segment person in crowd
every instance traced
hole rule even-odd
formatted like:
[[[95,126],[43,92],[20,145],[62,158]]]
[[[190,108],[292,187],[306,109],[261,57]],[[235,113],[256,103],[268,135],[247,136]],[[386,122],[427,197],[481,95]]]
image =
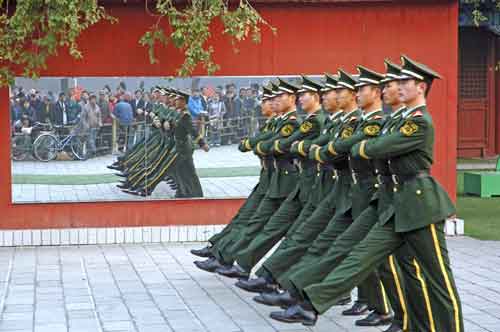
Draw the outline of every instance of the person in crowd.
[[[119,97],[119,100],[114,107],[113,114],[117,120],[119,125],[119,150],[124,150],[131,147],[129,146],[133,143],[131,127],[133,122],[133,109],[129,102],[126,101],[125,93]]]
[[[236,135],[236,131],[238,123],[238,119],[240,116],[241,104],[241,100],[237,97],[236,92],[236,87],[234,83],[229,83],[231,84],[226,85],[226,94],[223,101],[224,101],[226,113],[224,115],[223,128],[223,136],[221,140],[221,144],[224,145],[231,144],[237,141]]]
[[[208,103],[209,125],[209,131],[210,137],[209,141],[211,146],[220,146],[221,142],[221,134],[223,119],[225,112],[225,104],[221,99],[220,95],[216,93],[211,98]]]
[[[68,102],[68,120],[70,124],[74,124],[78,122],[79,121],[82,110],[81,104],[78,102],[77,95],[73,94]]]
[[[89,154],[90,158],[97,153],[96,141],[97,135],[99,130],[102,125],[102,117],[100,109],[97,103],[97,97],[94,95],[90,95],[89,98],[88,104],[85,105],[81,114],[81,120],[80,124],[84,134],[86,134]]]
[[[65,126],[71,123],[69,113],[69,109],[68,105],[66,101],[66,97],[65,93],[61,92],[59,95],[57,102],[55,103],[54,110],[54,124],[58,125],[59,126]]]
[[[100,109],[101,110],[102,120],[104,124],[108,124],[112,122],[112,121],[109,102],[109,98],[105,90],[100,90],[99,95],[98,102],[97,102]]]
[[[43,96],[42,101],[43,99],[43,106],[40,113],[39,112],[38,118],[39,122],[50,124],[54,124],[55,122],[55,104],[51,102],[49,96]]]

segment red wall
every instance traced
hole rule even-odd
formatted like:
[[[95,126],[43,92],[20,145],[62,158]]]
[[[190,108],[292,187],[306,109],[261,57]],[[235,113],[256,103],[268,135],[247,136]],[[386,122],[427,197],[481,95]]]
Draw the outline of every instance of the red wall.
[[[307,4],[292,3],[261,6],[260,11],[279,31],[275,38],[266,30],[260,45],[249,43],[240,46],[240,54],[234,54],[229,43],[223,38],[215,39],[216,61],[222,66],[219,75],[318,74],[326,71],[333,72],[339,67],[352,71],[358,63],[382,71],[384,58],[398,60],[399,54],[404,53],[427,64],[438,71],[445,78],[434,85],[429,104],[437,128],[434,173],[450,193],[455,194],[457,79],[457,20],[458,10],[456,1],[434,1],[434,3],[412,4],[405,0],[403,3]],[[92,227],[184,224],[215,224],[227,222],[241,204],[242,200],[190,200],[178,201],[35,204],[12,205],[11,200],[10,173],[8,89],[0,89],[0,140],[5,143],[0,144],[0,222],[1,228]],[[91,28],[81,37],[80,45],[85,57],[80,61],[73,60],[64,52],[50,61],[46,76],[171,76],[181,60],[180,55],[170,48],[162,51],[164,61],[157,65],[150,65],[146,51],[137,42],[141,35],[156,19],[145,14],[142,6],[123,5],[110,8],[110,13],[121,20],[116,25],[102,24]]]

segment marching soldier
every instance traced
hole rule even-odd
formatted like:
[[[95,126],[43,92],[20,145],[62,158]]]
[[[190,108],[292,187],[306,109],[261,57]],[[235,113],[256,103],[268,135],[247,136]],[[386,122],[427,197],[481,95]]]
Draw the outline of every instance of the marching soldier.
[[[300,259],[314,239],[324,228],[328,220],[333,216],[334,206],[330,193],[332,192],[337,177],[336,172],[332,164],[321,164],[313,158],[309,158],[316,163],[316,177],[307,204],[311,209],[304,209],[294,224],[287,233],[285,238],[274,253],[264,261],[263,266],[255,273],[259,278],[237,281],[236,286],[251,292],[276,292],[278,278],[292,265]],[[326,124],[320,136],[313,140],[302,140],[292,148],[303,157],[309,157],[310,146],[320,146],[326,144],[341,122],[343,112],[337,108],[336,91],[337,77],[326,74],[325,86],[321,89],[323,101],[323,110],[330,115],[326,117]],[[259,302],[259,297],[254,299]]]
[[[302,83],[300,88],[297,92],[301,106],[307,115],[297,131],[287,137],[276,140],[273,145],[273,151],[275,156],[280,159],[285,158],[291,158],[295,160],[299,169],[299,178],[295,188],[252,241],[236,255],[237,266],[230,271],[219,271],[223,275],[237,277],[244,277],[243,273],[232,272],[239,268],[248,274],[255,264],[286,234],[291,234],[314,211],[315,207],[309,200],[312,187],[316,178],[316,163],[310,160],[303,154],[297,153],[307,140],[308,144],[320,134],[321,124],[317,116],[320,111],[320,91],[323,86],[302,75]]]
[[[376,224],[367,235],[336,268],[322,280],[303,289],[304,302],[289,308],[284,314],[290,321],[314,324],[318,314],[324,313],[342,293],[362,281],[391,254],[407,244],[415,256],[413,260],[414,274],[421,285],[421,294],[412,294],[407,300],[411,303],[414,297],[422,298],[425,305],[421,307],[416,320],[421,326],[411,326],[414,331],[436,331],[459,332],[463,331],[463,319],[460,301],[451,270],[444,233],[444,220],[456,211],[446,192],[428,173],[433,159],[434,127],[426,106],[426,97],[434,80],[441,77],[428,67],[403,56],[403,67],[399,92],[407,108],[392,132],[370,140],[364,140],[354,145],[351,150],[353,157],[369,160],[376,159],[388,159],[391,176],[394,186],[394,215]]]
[[[215,251],[218,246],[223,247],[235,242],[240,235],[246,223],[252,216],[266,192],[268,187],[273,170],[272,158],[268,156],[260,156],[261,164],[261,169],[259,181],[247,199],[238,212],[227,226],[220,233],[216,234],[209,239],[210,246],[198,250],[192,249],[191,253],[200,257],[213,257],[212,251]],[[273,136],[273,132],[276,121],[276,114],[273,102],[274,97],[272,89],[273,85],[267,87],[263,87],[263,92],[261,110],[262,115],[267,119],[260,129],[258,134],[253,137],[244,138],[240,143],[239,148],[240,152],[252,152],[256,144],[260,141],[268,139]]]
[[[274,156],[274,170],[266,194],[260,203],[257,209],[248,222],[240,239],[230,246],[221,248],[214,253],[215,259],[202,262],[195,262],[195,265],[201,269],[211,272],[218,271],[236,277],[248,278],[248,271],[243,270],[237,265],[233,266],[234,262],[239,251],[247,247],[279,208],[286,198],[294,189],[298,180],[298,170],[293,161],[293,157],[289,153],[279,154],[273,154],[273,150],[277,144],[279,150],[287,148],[279,144],[292,144],[288,139],[300,126],[296,113],[296,93],[299,89],[298,87],[279,78],[278,89],[274,92],[276,96],[275,100],[278,111],[282,114],[276,123],[274,134],[271,138],[257,143],[254,150],[259,156]]]

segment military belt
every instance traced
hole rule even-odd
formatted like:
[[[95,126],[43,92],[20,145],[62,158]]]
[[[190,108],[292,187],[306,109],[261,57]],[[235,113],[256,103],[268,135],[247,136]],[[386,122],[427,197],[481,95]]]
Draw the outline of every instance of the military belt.
[[[261,167],[266,170],[268,170],[273,167],[273,161],[269,159],[261,159]]]
[[[407,182],[417,178],[425,178],[430,176],[428,171],[420,171],[414,174],[392,174],[391,176],[393,183],[397,185],[401,185]]]
[[[318,166],[319,170],[329,171],[333,171],[337,172],[337,171],[333,165],[331,164],[322,164],[318,163]]]
[[[307,169],[313,168],[316,164],[316,162],[311,160],[308,160],[304,161],[300,160],[297,162],[297,166],[300,172],[301,172]]]
[[[351,174],[352,180],[353,180],[353,184],[356,184],[363,181],[374,177],[375,176],[371,173],[358,173],[353,171]]]
[[[274,162],[274,166],[276,170],[280,169],[290,171],[296,171],[297,169],[293,162],[293,160],[276,160],[275,158]]]
[[[377,183],[381,185],[392,184],[393,182],[393,177],[391,175],[387,175],[377,174],[376,179],[377,177]]]

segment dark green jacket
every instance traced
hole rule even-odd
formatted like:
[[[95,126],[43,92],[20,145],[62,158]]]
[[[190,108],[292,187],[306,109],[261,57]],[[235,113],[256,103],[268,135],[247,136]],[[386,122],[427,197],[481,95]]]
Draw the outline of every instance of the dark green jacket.
[[[276,125],[274,129],[274,135],[269,139],[257,143],[254,151],[260,156],[273,156],[274,159],[275,169],[271,178],[267,194],[271,198],[286,198],[295,188],[298,178],[298,170],[293,163],[293,155],[290,153],[286,153],[287,145],[293,142],[289,142],[289,138],[299,129],[300,124],[297,118],[296,112],[290,112],[276,119]]]
[[[366,159],[376,158],[381,159],[388,159],[391,173],[409,177],[407,181],[396,186],[397,191],[394,196],[395,220],[395,232],[409,232],[443,220],[455,213],[454,205],[445,191],[432,176],[416,177],[410,177],[418,172],[428,172],[433,162],[434,134],[434,127],[432,119],[424,105],[415,109],[406,111],[404,116],[389,134],[363,142],[353,147],[353,154],[357,154]]]

